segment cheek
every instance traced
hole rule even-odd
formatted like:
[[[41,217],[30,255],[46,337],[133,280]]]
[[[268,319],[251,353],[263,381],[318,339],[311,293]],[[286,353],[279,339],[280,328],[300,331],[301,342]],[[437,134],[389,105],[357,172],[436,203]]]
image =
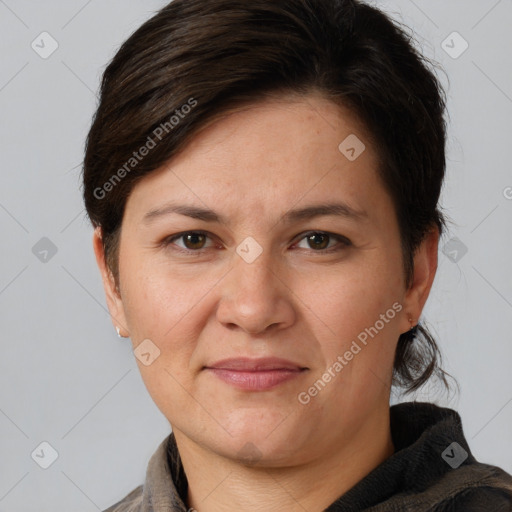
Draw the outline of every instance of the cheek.
[[[155,368],[169,368],[181,382],[186,377],[190,359],[199,333],[203,327],[203,318],[198,315],[204,298],[212,288],[212,284],[205,278],[184,279],[157,266],[139,265],[134,264],[131,268],[125,265],[125,275],[121,276],[123,285],[123,303],[134,350],[145,340],[149,340],[157,346],[159,353],[158,357],[150,367],[139,365],[143,378],[156,379]]]
[[[329,275],[323,272],[308,289],[305,283],[301,292],[314,297],[309,303],[305,300],[311,310],[318,318],[314,323],[319,327],[316,335],[321,344],[325,366],[317,373],[316,378],[330,378],[324,372],[329,369],[336,377],[332,391],[336,396],[337,403],[363,404],[372,401],[384,391],[390,382],[396,345],[399,335],[399,317],[403,308],[401,301],[403,292],[400,263],[372,256],[374,261],[364,265],[355,265],[337,269]]]
[[[205,301],[213,286],[207,278],[181,279],[174,274],[144,268],[140,266],[138,272],[131,273],[130,284],[125,285],[127,317],[137,364],[146,388],[157,406],[166,417],[179,418],[179,411],[190,409],[190,394],[196,394],[195,379],[197,368],[192,366],[199,336],[204,327],[207,316],[205,308]],[[141,346],[149,340],[157,347],[156,352],[157,356],[149,365],[145,365],[137,356],[137,346]]]
[[[126,276],[124,280],[126,299],[124,299],[125,308],[130,326],[130,332],[135,335],[135,339],[153,338],[161,342],[165,339],[172,341],[176,332],[181,332],[189,317],[196,317],[197,308],[215,285],[216,279],[208,273],[189,275],[180,272],[179,266],[176,270],[171,271],[158,263],[150,266],[142,260],[138,264],[134,264],[132,268],[126,267]]]
[[[392,308],[395,302],[400,302],[403,294],[400,270],[392,261],[386,262],[379,261],[373,263],[341,266],[327,273],[324,269],[303,282],[298,289],[301,299],[315,315],[329,327],[332,334],[342,341],[355,336],[366,328],[374,325],[381,315],[392,309],[388,316],[395,320],[397,310]],[[394,323],[390,321],[386,325]]]

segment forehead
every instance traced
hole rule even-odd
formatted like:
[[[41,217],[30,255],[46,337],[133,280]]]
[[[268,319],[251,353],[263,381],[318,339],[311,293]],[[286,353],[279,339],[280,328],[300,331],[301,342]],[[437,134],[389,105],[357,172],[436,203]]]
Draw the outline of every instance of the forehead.
[[[353,157],[350,153],[340,152],[340,144],[347,138],[353,141],[365,141],[367,159],[373,157],[373,147],[369,146],[369,135],[365,127],[350,109],[336,104],[317,93],[306,95],[292,95],[272,97],[256,103],[245,104],[221,114],[210,121],[192,137],[184,151],[173,159],[174,166],[179,165],[180,161],[192,157],[214,163],[220,159],[223,165],[241,163],[241,170],[253,160],[259,160],[267,164],[273,163],[282,164],[288,159],[293,159],[295,163],[302,162],[304,166],[318,167],[325,162],[333,163],[333,158],[341,160],[340,156]],[[360,143],[356,149],[362,149]]]
[[[229,112],[209,124],[194,136],[185,148],[168,163],[145,177],[135,186],[128,201],[130,208],[135,207],[138,217],[171,199],[181,199],[196,204],[223,207],[227,210],[250,209],[253,213],[266,215],[277,207],[287,209],[300,202],[334,201],[341,198],[356,210],[362,210],[362,203],[370,203],[384,193],[377,170],[378,159],[373,146],[362,125],[350,111],[321,97],[313,96],[275,99],[244,106],[233,112]]]

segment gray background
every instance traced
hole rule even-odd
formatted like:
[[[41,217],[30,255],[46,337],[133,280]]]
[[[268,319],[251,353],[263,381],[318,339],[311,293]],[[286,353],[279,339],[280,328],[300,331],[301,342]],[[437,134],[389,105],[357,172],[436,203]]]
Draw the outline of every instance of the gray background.
[[[106,508],[143,482],[147,461],[171,428],[149,396],[140,377],[129,340],[119,341],[107,314],[104,295],[91,244],[92,228],[84,217],[79,178],[84,141],[96,103],[95,93],[104,66],[124,39],[165,2],[154,0],[76,0],[70,1],[0,0],[1,63],[0,70],[1,155],[0,222],[2,245],[0,285],[1,356],[0,361],[0,511],[94,511]],[[446,69],[450,113],[448,175],[442,203],[453,222],[441,245],[438,275],[424,315],[441,344],[446,369],[458,378],[461,394],[445,396],[430,387],[417,396],[456,408],[462,416],[465,433],[476,457],[512,472],[512,374],[512,276],[512,174],[510,167],[512,100],[512,2],[508,0],[400,0],[375,3],[415,30],[424,54],[437,60]],[[46,30],[60,46],[45,60],[30,47],[33,40],[43,50],[39,35]],[[30,455],[43,464],[51,461],[51,449],[39,446],[45,440],[58,452],[58,458],[45,470]],[[464,41],[452,33],[456,30],[470,46],[460,55]],[[44,39],[44,51],[51,49],[51,40]]]

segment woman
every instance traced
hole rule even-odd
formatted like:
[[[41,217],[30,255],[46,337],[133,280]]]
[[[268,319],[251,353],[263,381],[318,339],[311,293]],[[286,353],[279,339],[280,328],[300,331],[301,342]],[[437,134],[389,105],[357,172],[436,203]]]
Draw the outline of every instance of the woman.
[[[436,343],[419,321],[436,273],[438,241],[445,224],[438,205],[445,169],[444,98],[436,78],[410,44],[409,38],[381,12],[356,0],[175,0],[150,19],[124,43],[104,73],[100,103],[88,137],[84,166],[84,200],[95,230],[93,241],[112,319],[120,337],[130,337],[145,386],[173,429],[150,460],[145,482],[108,511],[280,511],[511,510],[512,478],[502,470],[474,460],[456,412],[427,403],[406,403],[388,407],[392,384],[413,391],[436,374],[444,382]]]

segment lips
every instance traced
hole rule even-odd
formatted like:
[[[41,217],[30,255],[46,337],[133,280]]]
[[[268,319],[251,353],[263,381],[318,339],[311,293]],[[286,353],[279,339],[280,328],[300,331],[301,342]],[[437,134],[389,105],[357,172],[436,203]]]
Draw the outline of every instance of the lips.
[[[271,389],[279,385],[296,378],[308,369],[288,360],[277,358],[262,358],[258,359],[244,358],[233,358],[219,361],[204,367],[204,369],[226,383],[243,390],[250,391],[263,391]]]
[[[222,369],[226,370],[254,372],[261,371],[282,370],[299,371],[305,368],[293,362],[284,359],[276,358],[262,358],[258,359],[244,358],[233,358],[219,361],[210,365],[206,366],[206,368],[213,369]]]

